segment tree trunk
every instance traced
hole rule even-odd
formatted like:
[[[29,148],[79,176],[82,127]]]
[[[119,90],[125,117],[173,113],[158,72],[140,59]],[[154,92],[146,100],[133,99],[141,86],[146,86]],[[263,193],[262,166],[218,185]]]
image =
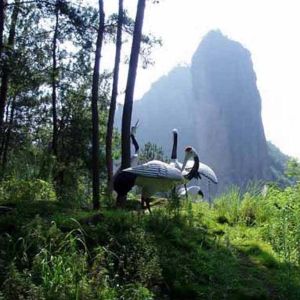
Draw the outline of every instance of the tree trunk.
[[[52,120],[53,124],[52,141],[52,151],[55,156],[57,156],[57,135],[58,131],[57,124],[57,75],[57,43],[58,35],[59,15],[59,11],[57,6],[56,5],[55,12],[55,25],[52,44],[52,83],[51,81],[52,87]]]
[[[7,99],[8,87],[10,72],[9,62],[4,64],[2,74],[1,84],[0,95],[0,132],[2,133],[3,120],[4,116],[5,107]],[[15,0],[15,3],[11,19],[11,23],[10,27],[8,40],[7,47],[9,50],[8,54],[10,57],[14,46],[16,30],[16,25],[18,17],[20,0]]]
[[[116,49],[114,66],[113,81],[111,100],[110,104],[109,115],[107,124],[106,145],[106,157],[107,177],[108,175],[107,181],[107,185],[108,193],[111,197],[112,189],[113,169],[112,146],[113,132],[114,120],[118,90],[119,70],[121,53],[122,43],[122,36],[123,14],[123,0],[119,0],[118,23],[117,29],[116,44]]]
[[[99,154],[99,122],[98,105],[99,83],[99,74],[100,62],[102,47],[104,31],[104,18],[105,18],[103,6],[103,0],[99,0],[99,25],[97,39],[96,43],[95,60],[93,73],[92,92],[92,97],[91,101],[92,107],[92,173],[93,181],[92,179],[93,187],[93,206],[94,210],[99,209],[100,205],[99,199],[100,197],[100,193]]]
[[[3,45],[4,28],[5,11],[6,1],[6,0],[0,0],[0,58],[1,56]]]
[[[0,161],[2,161],[2,156],[4,151],[6,138],[6,134],[5,130],[9,121],[9,116],[10,102],[8,102],[6,106],[6,110],[4,120],[3,129],[2,127],[3,134],[0,135],[0,140],[1,144],[0,151]]]
[[[123,111],[122,122],[122,158],[121,169],[130,167],[130,159],[131,155],[130,150],[130,135],[131,121],[133,101],[134,90],[137,70],[141,39],[142,35],[142,29],[144,16],[145,4],[146,0],[139,0],[138,3],[135,22],[131,52],[130,59],[127,81]]]
[[[14,118],[15,104],[15,98],[10,102],[12,102],[11,105],[9,121],[8,127],[5,139],[3,150],[2,163],[3,169],[5,169],[7,162],[8,151],[9,147],[11,132],[13,125]]]

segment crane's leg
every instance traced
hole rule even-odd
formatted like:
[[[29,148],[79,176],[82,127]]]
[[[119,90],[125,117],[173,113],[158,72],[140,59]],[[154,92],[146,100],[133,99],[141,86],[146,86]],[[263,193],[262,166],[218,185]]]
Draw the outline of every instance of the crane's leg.
[[[143,196],[141,196],[141,208],[144,209],[145,209],[145,197]]]
[[[150,202],[150,198],[145,198],[146,205],[149,212],[151,215]]]
[[[143,210],[146,208],[148,209],[149,213],[151,213],[150,204],[150,198],[147,198],[143,196],[141,198],[141,206]],[[145,208],[145,204],[146,202],[146,206]]]
[[[185,190],[186,200],[188,200],[188,195],[187,186],[185,183],[184,186]]]
[[[127,194],[123,195],[119,195],[118,193],[116,204],[116,207],[120,208],[124,208],[125,206],[125,205],[127,198]]]

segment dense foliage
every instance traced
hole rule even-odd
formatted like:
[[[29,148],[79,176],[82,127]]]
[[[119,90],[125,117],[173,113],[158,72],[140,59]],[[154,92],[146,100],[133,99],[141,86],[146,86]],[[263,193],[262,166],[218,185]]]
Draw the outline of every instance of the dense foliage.
[[[20,197],[15,200],[13,212],[0,217],[1,239],[0,269],[1,295],[4,299],[258,299],[299,299],[300,283],[300,252],[299,248],[300,232],[300,185],[281,190],[270,186],[262,192],[254,189],[244,194],[235,189],[219,197],[211,208],[204,202],[195,203],[182,199],[179,206],[172,205],[173,198],[166,200],[158,199],[153,204],[155,208],[152,215],[142,214],[140,210],[135,208],[138,204],[134,198],[128,201],[128,211],[119,211],[106,209],[100,214],[64,206],[56,200],[46,201],[37,193],[35,200],[28,201],[28,192],[24,190],[22,202]],[[43,186],[47,194],[52,195],[51,187]],[[2,188],[8,188],[5,183]],[[7,198],[1,204],[6,204]]]
[[[98,8],[85,1],[77,0],[22,1],[14,0],[4,5],[4,15],[3,48],[1,45],[0,66],[0,108],[4,110],[0,117],[0,180],[20,179],[29,180],[43,180],[54,186],[58,199],[62,201],[76,201],[87,200],[91,193],[91,169],[95,164],[92,155],[92,121],[96,117],[92,115],[91,103],[93,74],[93,64],[95,60],[96,42],[98,30],[102,25],[105,46],[109,47],[115,43],[118,15],[114,13],[105,15],[105,23],[98,25],[99,21]],[[113,64],[113,55],[104,58],[111,64],[105,69],[100,66],[100,74],[94,89],[99,91],[95,101],[99,103],[98,116],[100,129],[98,139],[100,144],[99,157],[101,192],[105,191],[106,178],[105,155],[105,137],[111,93]],[[158,38],[144,34],[141,39],[140,55],[144,66],[151,64],[151,49],[162,42]],[[124,9],[122,27],[125,45],[133,35],[135,23]],[[113,157],[120,154],[120,136],[115,131],[112,137]],[[128,51],[121,54],[122,67],[128,55]],[[98,57],[103,55],[98,52]]]

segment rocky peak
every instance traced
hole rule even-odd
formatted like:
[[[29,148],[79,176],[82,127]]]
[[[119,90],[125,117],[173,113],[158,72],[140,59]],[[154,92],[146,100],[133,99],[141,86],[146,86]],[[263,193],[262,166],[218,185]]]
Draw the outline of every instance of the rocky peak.
[[[136,102],[134,106],[133,118],[140,119],[141,125],[138,137],[141,144],[150,141],[163,147],[166,155],[171,154],[172,140],[172,129],[177,128],[179,132],[179,141],[178,156],[182,159],[183,148],[187,145],[192,145],[196,147],[200,156],[200,160],[212,167],[218,175],[220,183],[217,191],[222,191],[228,186],[232,184],[243,186],[252,180],[270,179],[268,151],[261,116],[261,99],[256,84],[256,77],[253,67],[250,52],[239,43],[228,38],[219,31],[211,31],[203,39],[193,57],[191,67],[177,67],[168,74],[157,81],[140,101]]]

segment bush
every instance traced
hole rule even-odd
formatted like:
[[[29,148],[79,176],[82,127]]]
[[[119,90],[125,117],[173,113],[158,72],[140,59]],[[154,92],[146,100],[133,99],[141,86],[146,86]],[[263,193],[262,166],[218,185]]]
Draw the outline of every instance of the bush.
[[[12,263],[9,269],[7,279],[2,286],[5,297],[4,299],[11,300],[27,299],[30,300],[43,300],[45,299],[42,288],[35,285],[32,281],[32,277],[29,271],[25,269],[22,273],[16,268],[15,264]],[[1,293],[0,298],[1,300]]]
[[[232,188],[228,193],[224,194],[222,194],[219,198],[215,200],[214,204],[214,208],[218,214],[218,216],[223,218],[227,220],[229,224],[233,225],[239,221],[239,210],[241,199],[241,197],[240,192],[238,188]]]
[[[287,188],[283,191],[277,194],[275,198],[274,196],[269,200],[272,204],[273,211],[264,227],[263,234],[264,238],[271,244],[274,249],[282,258],[285,262],[300,265],[300,184],[296,186]]]
[[[16,179],[14,178],[9,180],[3,181],[0,185],[0,203],[15,203],[27,201],[40,201],[42,200],[53,201],[57,200],[55,191],[51,183],[44,181],[40,179],[31,179],[33,180]]]
[[[154,299],[154,295],[151,291],[140,284],[136,283],[137,284],[129,284],[122,287],[121,292],[121,296],[117,299],[121,299],[128,300],[126,299],[135,300],[150,300]]]
[[[117,284],[124,285],[138,282],[145,286],[150,287],[161,281],[161,271],[159,261],[158,252],[150,235],[145,233],[145,231],[139,228],[135,228],[124,233],[116,239],[112,239],[110,243],[107,247],[108,251],[106,257],[109,262],[107,266],[109,270],[111,279],[113,277]]]

